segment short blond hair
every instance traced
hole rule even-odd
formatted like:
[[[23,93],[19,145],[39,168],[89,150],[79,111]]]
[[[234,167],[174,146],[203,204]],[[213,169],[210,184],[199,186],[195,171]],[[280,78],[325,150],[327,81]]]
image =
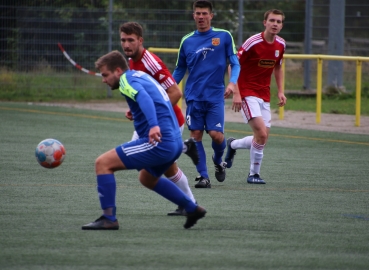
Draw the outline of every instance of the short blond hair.
[[[102,66],[106,66],[109,71],[113,71],[117,68],[119,67],[120,68],[124,71],[128,69],[128,65],[127,61],[123,55],[118,51],[114,50],[100,57],[95,63],[95,67],[99,70]]]

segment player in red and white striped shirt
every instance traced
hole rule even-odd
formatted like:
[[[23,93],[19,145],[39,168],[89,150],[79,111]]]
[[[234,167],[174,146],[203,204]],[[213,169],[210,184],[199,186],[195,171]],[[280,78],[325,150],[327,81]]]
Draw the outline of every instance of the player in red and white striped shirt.
[[[157,80],[166,91],[173,105],[173,108],[176,115],[181,133],[183,132],[185,120],[181,109],[177,104],[182,95],[182,93],[173,77],[166,66],[158,56],[146,50],[143,46],[143,30],[141,25],[135,22],[126,22],[120,26],[120,37],[121,45],[125,55],[129,58],[129,63],[130,69],[139,70],[149,74],[156,80]],[[179,168],[175,162],[164,174],[167,178],[173,182],[195,203],[195,199],[189,186],[187,177]],[[189,146],[188,141],[184,143],[184,154],[188,151],[187,147],[193,147],[189,150],[196,150],[196,155],[198,155],[196,145],[191,141]],[[168,213],[168,215],[186,215],[184,209],[179,208],[172,212]],[[130,111],[127,111],[126,116],[128,119],[133,120]],[[134,140],[138,138],[136,131],[133,135],[132,140]],[[190,154],[188,155],[192,158]]]
[[[225,160],[229,169],[232,165],[233,159],[237,149],[250,149],[250,170],[247,182],[251,184],[265,184],[264,180],[260,178],[260,169],[263,157],[263,150],[268,138],[271,125],[270,100],[270,84],[273,71],[275,76],[278,92],[279,106],[285,106],[287,99],[283,93],[282,82],[283,84],[282,61],[286,45],[284,39],[276,35],[281,31],[285,17],[283,12],[279,10],[273,9],[264,13],[264,22],[265,31],[252,36],[246,40],[238,51],[238,56],[241,67],[240,73],[233,101],[233,108],[237,111],[241,110],[245,122],[249,124],[253,130],[253,136],[248,136],[241,139],[228,138],[227,143],[227,152]]]

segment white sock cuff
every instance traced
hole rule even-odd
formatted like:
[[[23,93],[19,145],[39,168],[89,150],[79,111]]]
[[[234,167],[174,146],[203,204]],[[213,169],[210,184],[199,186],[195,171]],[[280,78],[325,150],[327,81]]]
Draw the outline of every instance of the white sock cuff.
[[[265,145],[266,144],[260,144],[256,143],[253,139],[252,143],[252,147],[253,147],[258,150],[263,150],[263,149]]]
[[[178,167],[178,172],[173,176],[167,178],[170,180],[174,183],[178,182],[181,178],[183,173]]]

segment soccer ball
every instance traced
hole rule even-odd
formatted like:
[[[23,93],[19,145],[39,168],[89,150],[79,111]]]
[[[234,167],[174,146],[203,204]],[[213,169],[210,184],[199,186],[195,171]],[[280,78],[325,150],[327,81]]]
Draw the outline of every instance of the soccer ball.
[[[37,160],[40,165],[46,168],[51,168],[49,169],[55,168],[62,164],[63,161],[65,157],[66,153],[65,149],[62,143],[55,139],[50,138],[42,141],[38,144],[35,151],[35,155]]]

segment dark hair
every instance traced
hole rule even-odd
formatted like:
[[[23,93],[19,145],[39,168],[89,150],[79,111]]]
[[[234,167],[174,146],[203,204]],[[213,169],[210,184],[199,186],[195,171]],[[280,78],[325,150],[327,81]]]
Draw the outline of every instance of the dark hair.
[[[284,13],[280,10],[276,9],[272,9],[267,11],[264,13],[264,18],[265,22],[267,20],[269,15],[271,14],[282,15],[282,22],[284,22],[285,18],[285,17]]]
[[[122,32],[128,35],[134,34],[138,36],[139,37],[143,37],[143,29],[141,25],[139,23],[135,22],[125,22],[127,23],[123,23],[120,27],[120,32]]]
[[[128,69],[128,64],[125,58],[119,51],[115,50],[111,52],[100,57],[95,63],[95,68],[99,69],[104,66],[106,66],[109,71],[113,71],[117,68],[119,67],[120,68],[124,71]]]
[[[206,0],[198,0],[193,3],[193,10],[195,10],[197,8],[208,8],[212,13],[213,6],[211,2]]]

